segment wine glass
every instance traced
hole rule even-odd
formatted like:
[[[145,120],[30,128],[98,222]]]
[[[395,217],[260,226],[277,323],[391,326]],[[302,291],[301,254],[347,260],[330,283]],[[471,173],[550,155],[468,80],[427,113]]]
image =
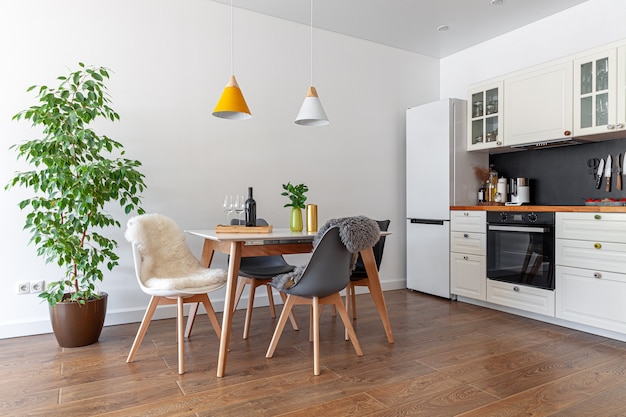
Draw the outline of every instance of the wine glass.
[[[237,214],[238,220],[239,220],[239,224],[241,224],[241,216],[244,211],[245,207],[245,197],[242,195],[236,195],[235,197],[234,210]]]
[[[233,196],[231,195],[225,195],[223,203],[223,209],[225,213],[226,211],[226,220],[227,218],[226,225],[230,224],[229,223],[229,214],[233,212],[234,208]]]

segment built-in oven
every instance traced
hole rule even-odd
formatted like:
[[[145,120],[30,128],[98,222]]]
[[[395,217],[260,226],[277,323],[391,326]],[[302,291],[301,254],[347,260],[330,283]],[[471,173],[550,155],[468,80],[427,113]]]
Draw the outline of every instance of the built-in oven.
[[[487,278],[511,283],[547,289],[554,290],[554,253],[555,249],[554,222],[554,213],[544,212],[506,212],[488,211],[487,216]]]

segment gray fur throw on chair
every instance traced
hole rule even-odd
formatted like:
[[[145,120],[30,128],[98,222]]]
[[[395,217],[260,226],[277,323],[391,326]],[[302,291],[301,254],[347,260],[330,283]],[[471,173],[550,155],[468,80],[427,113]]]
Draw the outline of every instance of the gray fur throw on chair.
[[[324,224],[318,231],[313,241],[313,251],[314,251],[325,232],[332,227],[339,226],[339,234],[342,242],[353,255],[352,268],[354,268],[358,254],[362,250],[374,246],[378,241],[380,237],[380,230],[377,222],[365,216],[356,216],[335,219],[331,219]],[[306,266],[298,266],[292,272],[274,277],[270,283],[275,288],[279,290],[290,287],[297,284]]]

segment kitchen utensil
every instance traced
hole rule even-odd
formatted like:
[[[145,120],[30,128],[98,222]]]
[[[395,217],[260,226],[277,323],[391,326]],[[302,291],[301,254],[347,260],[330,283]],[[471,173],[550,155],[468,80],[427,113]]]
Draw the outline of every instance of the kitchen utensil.
[[[599,163],[598,168],[596,172],[597,177],[596,179],[595,188],[598,189],[600,188],[601,180],[604,172],[604,168],[605,162],[603,158],[602,158]]]
[[[620,153],[617,158],[617,162],[616,183],[616,189],[618,190],[622,190],[622,181],[623,161],[623,155]]]
[[[626,152],[622,155],[621,153],[620,155],[622,159],[621,170],[620,177],[624,175],[624,164],[626,161]]]
[[[606,181],[605,191],[610,193],[611,187],[612,163],[612,157],[610,153],[607,157],[605,169],[604,174]]]

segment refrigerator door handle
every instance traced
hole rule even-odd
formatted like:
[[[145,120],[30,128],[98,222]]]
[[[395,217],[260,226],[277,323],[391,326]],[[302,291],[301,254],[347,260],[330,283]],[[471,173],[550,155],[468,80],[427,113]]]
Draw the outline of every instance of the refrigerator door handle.
[[[410,219],[409,219],[411,224],[424,224],[439,225],[444,225],[444,220],[421,219],[412,218]]]

